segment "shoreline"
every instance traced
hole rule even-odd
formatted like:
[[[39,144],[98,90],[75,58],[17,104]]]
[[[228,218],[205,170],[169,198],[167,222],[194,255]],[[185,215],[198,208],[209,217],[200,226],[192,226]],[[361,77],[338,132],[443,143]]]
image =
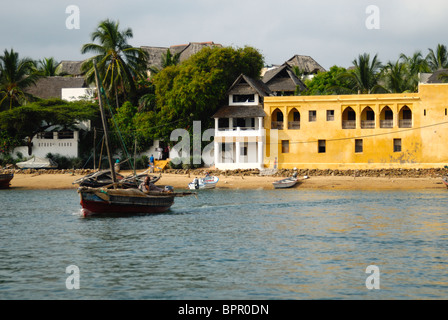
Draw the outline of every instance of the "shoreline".
[[[294,187],[288,190],[319,189],[328,190],[423,190],[446,189],[442,181],[441,177],[386,177],[342,176],[309,176],[308,180],[299,176],[299,183]],[[71,183],[85,174],[75,174],[68,172],[65,173],[16,173],[11,182],[10,190],[23,190],[42,189],[46,190],[69,189],[77,189],[78,186]],[[274,190],[272,182],[277,181],[283,178],[278,176],[240,175],[218,175],[219,179],[216,189],[251,189]],[[156,185],[168,185],[172,186],[176,189],[187,189],[188,183],[195,178],[195,174],[166,173],[162,173],[162,177]],[[121,174],[125,176],[131,174],[131,171],[122,171]]]

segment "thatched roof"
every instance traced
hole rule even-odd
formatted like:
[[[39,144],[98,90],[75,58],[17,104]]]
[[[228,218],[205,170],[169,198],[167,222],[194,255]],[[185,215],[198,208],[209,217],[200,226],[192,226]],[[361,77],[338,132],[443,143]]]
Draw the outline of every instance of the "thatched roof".
[[[295,66],[299,67],[300,70],[306,74],[315,74],[318,72],[325,72],[326,70],[312,58],[309,56],[300,55],[296,55],[289,59],[286,63],[291,66]]]
[[[301,92],[307,89],[304,83],[296,76],[292,70],[291,66],[285,63],[281,66],[277,68],[269,70],[265,73],[262,80],[269,88],[273,92],[295,92],[298,86]]]
[[[148,61],[147,63],[148,67],[155,67],[161,69],[162,67],[162,57],[168,52],[166,51],[170,48],[162,47],[156,47],[142,46],[141,49],[148,53]]]
[[[445,83],[443,78],[441,77],[442,75],[446,77],[447,77],[447,81],[448,79],[448,69],[443,69],[435,71],[427,80],[426,83]]]
[[[260,98],[272,95],[271,90],[266,85],[263,81],[256,79],[251,78],[242,74],[235,80],[235,81],[232,85],[228,91],[228,94],[258,94]]]
[[[262,117],[266,117],[266,114],[263,109],[262,105],[250,105],[246,106],[225,106],[220,108],[211,118],[245,118]]]
[[[162,66],[162,56],[166,55],[168,48],[173,55],[180,54],[179,60],[181,62],[187,59],[191,56],[197,53],[205,47],[222,47],[222,45],[211,42],[191,42],[187,44],[178,45],[174,45],[169,47],[158,47],[142,46],[141,49],[145,50],[148,54],[148,67],[155,67],[161,70]]]
[[[55,77],[44,77],[39,79],[34,86],[27,88],[26,92],[35,96],[43,99],[56,98],[62,98],[62,88],[81,88],[86,87],[84,78],[80,77],[63,77],[57,76]]]
[[[80,76],[84,73],[81,72],[81,66],[83,62],[84,61],[61,61],[57,67],[57,71],[59,74],[66,75]]]

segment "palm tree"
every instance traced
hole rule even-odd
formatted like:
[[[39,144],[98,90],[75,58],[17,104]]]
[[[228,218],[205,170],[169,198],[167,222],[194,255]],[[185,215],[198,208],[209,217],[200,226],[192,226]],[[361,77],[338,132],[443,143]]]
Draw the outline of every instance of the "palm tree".
[[[35,62],[29,58],[20,59],[19,54],[12,49],[8,52],[5,48],[4,54],[0,58],[0,107],[8,100],[9,110],[14,106],[19,106],[22,102],[30,99],[31,95],[26,93],[25,89],[30,86],[35,84],[39,76],[35,71]]]
[[[103,84],[107,92],[109,97],[115,96],[118,107],[118,94],[120,89],[125,97],[128,92],[134,99],[136,92],[135,80],[144,76],[146,69],[147,53],[142,49],[133,47],[126,42],[133,37],[132,29],[128,28],[122,31],[119,30],[119,21],[115,22],[108,19],[99,23],[97,29],[92,33],[91,38],[92,42],[98,40],[99,44],[95,43],[84,44],[81,50],[81,54],[92,53],[97,54],[86,60],[82,65],[82,70],[86,72],[86,78],[88,82],[94,82],[94,72],[93,61],[96,61],[99,72],[103,80]]]
[[[441,69],[445,69],[448,68],[448,51],[446,46],[444,45],[438,44],[436,51],[429,49],[429,52],[426,58],[428,64],[432,72],[433,71],[434,72]]]
[[[52,57],[49,58],[45,58],[37,62],[39,74],[43,76],[55,76],[58,74],[57,69],[59,63]]]
[[[412,79],[410,75],[409,67],[406,63],[399,61],[395,62],[390,62],[384,67],[383,72],[383,79],[385,83],[387,90],[391,93],[400,93],[414,91],[414,88],[411,83]]]
[[[406,56],[405,54],[401,54],[400,57],[401,62],[405,64],[408,71],[409,91],[415,92],[418,90],[419,76],[420,73],[427,73],[431,72],[431,70],[426,59],[425,59],[420,51],[416,51],[412,56]]]
[[[339,76],[339,80],[347,80],[350,87],[348,88],[353,92],[364,93],[362,94],[374,92],[385,91],[385,90],[379,83],[381,75],[381,71],[382,65],[378,58],[376,54],[371,61],[370,55],[366,53],[358,56],[358,58],[353,61],[354,69],[348,72],[344,73]]]

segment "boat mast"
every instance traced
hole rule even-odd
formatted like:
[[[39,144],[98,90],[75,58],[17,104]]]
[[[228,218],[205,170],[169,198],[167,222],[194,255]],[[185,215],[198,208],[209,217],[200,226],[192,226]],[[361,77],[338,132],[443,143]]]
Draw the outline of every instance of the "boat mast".
[[[104,131],[105,140],[107,152],[108,157],[109,165],[111,171],[114,188],[116,188],[116,176],[114,166],[111,155],[110,150],[110,146],[108,136],[108,129],[107,122],[105,116],[102,100],[101,90],[100,85],[98,73],[96,64],[96,60],[93,61],[93,62],[95,73],[95,78],[98,94],[97,92],[100,109],[102,122],[102,123]]]

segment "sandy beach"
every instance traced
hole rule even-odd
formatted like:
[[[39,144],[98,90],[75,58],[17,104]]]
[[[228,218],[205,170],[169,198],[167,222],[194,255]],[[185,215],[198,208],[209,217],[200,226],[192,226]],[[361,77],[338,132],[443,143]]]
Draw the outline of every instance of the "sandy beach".
[[[441,178],[412,178],[406,177],[400,178],[378,177],[361,177],[339,176],[311,176],[307,179],[301,179],[299,184],[293,188],[299,189],[355,190],[357,189],[370,190],[387,190],[432,189],[446,189],[442,182]],[[81,175],[69,173],[59,174],[24,174],[16,174],[11,182],[11,189],[76,189],[77,185],[71,184],[77,179],[83,176]],[[263,176],[228,176],[220,175],[220,180],[216,188],[223,189],[273,189],[272,182],[282,179],[281,177]],[[194,176],[175,174],[162,173],[162,179],[156,184],[166,185],[170,185],[177,189],[186,189],[189,182],[193,180]],[[126,176],[132,172],[120,172]]]

